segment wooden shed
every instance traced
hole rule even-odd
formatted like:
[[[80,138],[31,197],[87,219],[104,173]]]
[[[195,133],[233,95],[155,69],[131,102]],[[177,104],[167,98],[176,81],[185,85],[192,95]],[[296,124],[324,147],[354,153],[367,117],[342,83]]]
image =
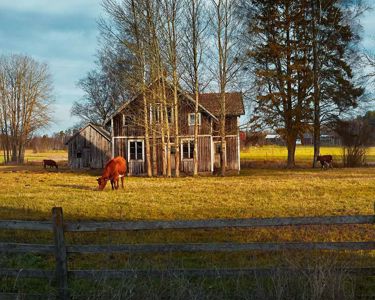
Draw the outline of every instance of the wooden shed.
[[[74,169],[85,168],[103,168],[108,160],[111,158],[111,142],[110,133],[101,126],[89,123],[70,138],[66,143],[68,147],[68,156],[69,166]]]

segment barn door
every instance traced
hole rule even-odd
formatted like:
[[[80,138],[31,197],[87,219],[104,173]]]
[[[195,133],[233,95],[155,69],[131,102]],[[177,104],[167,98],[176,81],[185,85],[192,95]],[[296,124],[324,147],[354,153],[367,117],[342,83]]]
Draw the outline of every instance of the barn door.
[[[219,169],[221,165],[220,155],[221,153],[221,142],[214,142],[214,169]]]
[[[84,148],[83,151],[82,164],[83,162],[83,168],[88,168],[90,167],[91,155],[90,148]]]

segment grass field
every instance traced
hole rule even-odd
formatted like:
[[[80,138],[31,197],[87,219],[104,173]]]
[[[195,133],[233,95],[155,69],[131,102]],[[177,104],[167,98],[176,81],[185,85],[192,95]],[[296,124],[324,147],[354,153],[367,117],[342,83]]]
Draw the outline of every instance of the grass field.
[[[286,161],[287,157],[287,150],[285,146],[268,145],[259,147],[254,146],[242,151],[241,154],[241,159],[244,160],[267,161]],[[296,151],[296,163],[311,164],[313,156],[313,146],[297,146]],[[325,155],[329,154],[333,156],[335,163],[341,164],[343,152],[341,147],[321,147],[321,155]],[[375,162],[375,146],[368,149],[366,157],[366,162]]]
[[[66,161],[68,160],[68,156],[67,151],[63,150],[51,150],[47,152],[42,152],[34,153],[31,149],[27,149],[25,153],[25,163],[41,162],[44,159],[52,159],[58,161]],[[3,163],[4,159],[3,155],[1,153],[0,158],[0,163]]]
[[[239,176],[217,177],[150,178],[126,177],[124,190],[112,191],[108,185],[104,191],[98,192],[96,180],[97,172],[73,172],[64,167],[57,172],[53,169],[44,170],[40,164],[32,163],[24,166],[0,166],[0,219],[49,220],[52,206],[63,206],[65,220],[167,220],[288,216],[355,215],[374,213],[375,188],[375,168],[341,169],[336,168],[325,171],[318,169],[243,169]],[[67,234],[67,243],[158,243],[187,242],[318,241],[374,241],[374,225],[346,225],[342,226],[305,226],[299,227],[243,229],[129,232],[117,233]],[[123,255],[75,255],[69,259],[70,268],[116,268],[181,266],[186,267],[237,267],[292,263],[298,265],[300,260],[310,265],[324,257],[333,257],[332,252],[315,253],[292,252],[281,256],[274,253],[229,253],[207,254],[201,253],[172,255],[172,254],[145,255],[138,257]],[[34,267],[51,268],[54,259],[31,254],[26,256],[3,256],[0,260],[0,267]],[[0,235],[1,241],[51,243],[51,234],[2,231]],[[354,253],[343,252],[334,259],[361,266],[375,266],[375,252],[359,251]],[[30,161],[36,162],[46,157],[63,157],[64,153],[57,152],[30,156]],[[9,283],[0,280],[0,289],[9,290]],[[89,289],[90,283],[80,283],[79,290]],[[46,289],[44,285],[32,284],[35,290]],[[10,286],[21,288],[22,282],[12,282]],[[209,281],[208,285],[214,288],[215,284]]]

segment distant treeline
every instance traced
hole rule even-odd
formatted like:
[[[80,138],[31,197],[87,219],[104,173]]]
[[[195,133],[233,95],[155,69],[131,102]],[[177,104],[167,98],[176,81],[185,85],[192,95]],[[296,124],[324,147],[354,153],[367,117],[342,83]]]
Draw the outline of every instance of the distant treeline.
[[[26,147],[28,149],[32,149],[34,153],[45,152],[52,150],[65,150],[66,148],[65,142],[74,134],[74,130],[70,129],[67,130],[63,131],[62,131],[48,135],[37,135],[33,137],[27,142]]]

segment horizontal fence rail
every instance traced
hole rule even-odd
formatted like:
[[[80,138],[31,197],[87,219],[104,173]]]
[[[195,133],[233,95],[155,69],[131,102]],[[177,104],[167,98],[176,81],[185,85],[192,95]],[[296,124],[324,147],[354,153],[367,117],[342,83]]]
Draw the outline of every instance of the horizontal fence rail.
[[[145,230],[172,229],[217,229],[229,227],[257,227],[280,226],[315,225],[331,225],[354,224],[373,224],[375,219],[374,215],[360,215],[356,216],[333,216],[311,217],[292,217],[270,218],[255,218],[233,219],[219,219],[197,220],[169,221],[114,221],[94,222],[90,221],[68,222],[64,222],[64,232],[84,232],[107,231],[122,231]],[[52,231],[52,221],[33,221],[11,220],[0,220],[0,229],[17,230],[46,231]]]
[[[55,245],[39,244],[33,244],[13,243],[2,243],[1,241],[0,246],[0,252],[13,253],[33,253],[46,254],[50,254],[54,253],[55,249]]]
[[[185,243],[97,245],[65,245],[64,232],[130,231],[139,230],[188,229],[252,228],[263,227],[323,225],[364,224],[375,224],[375,215],[341,216],[302,217],[262,218],[232,219],[189,220],[179,221],[150,221],[100,222],[88,221],[64,222],[62,208],[53,207],[51,221],[0,220],[0,229],[9,230],[49,231],[53,233],[54,244],[33,244],[0,242],[0,253],[28,253],[55,254],[55,270],[11,269],[0,269],[0,277],[22,277],[45,278],[55,281],[57,285],[57,299],[69,299],[68,276],[79,278],[88,278],[107,277],[116,278],[144,276],[210,276],[265,275],[274,274],[275,270],[282,272],[294,272],[293,269],[283,268],[202,269],[148,270],[68,270],[67,254],[84,253],[142,253],[199,252],[267,251],[300,250],[347,250],[351,251],[364,250],[375,250],[375,241],[359,242],[348,241],[344,242],[285,242],[213,243]],[[375,268],[343,268],[336,271],[348,273],[375,276]]]
[[[112,245],[71,245],[66,247],[66,253],[93,253],[97,254],[104,253],[150,253],[157,252],[161,253],[170,252],[223,252],[246,251],[255,251],[253,250],[266,251],[293,250],[375,250],[375,242],[283,242],[273,243],[265,242],[259,243],[253,242],[251,243],[199,243],[155,244],[134,244]],[[55,245],[32,244],[10,243],[0,243],[0,252],[17,253],[30,253],[51,254],[55,252]]]
[[[246,251],[251,251],[255,250],[266,251],[293,250],[375,250],[375,242],[312,242],[308,243],[290,242],[281,243],[200,243],[160,244],[136,244],[114,245],[77,245],[67,246],[67,252],[71,253],[149,253],[156,252],[160,253],[165,252],[223,252]]]
[[[374,223],[374,216],[370,215],[361,215],[359,216],[338,216],[316,217],[295,217],[273,218],[259,218],[237,219],[221,219],[199,220],[175,221],[139,221],[117,222],[72,222],[66,223],[64,228],[66,231],[77,232],[107,231],[146,230],[169,229],[207,229],[233,227],[256,227],[279,226],[304,225],[330,225],[353,224],[369,224]]]
[[[52,226],[52,222],[50,221],[32,221],[12,220],[0,220],[0,229],[13,230],[21,230],[42,231],[48,231],[52,232],[53,227]]]

